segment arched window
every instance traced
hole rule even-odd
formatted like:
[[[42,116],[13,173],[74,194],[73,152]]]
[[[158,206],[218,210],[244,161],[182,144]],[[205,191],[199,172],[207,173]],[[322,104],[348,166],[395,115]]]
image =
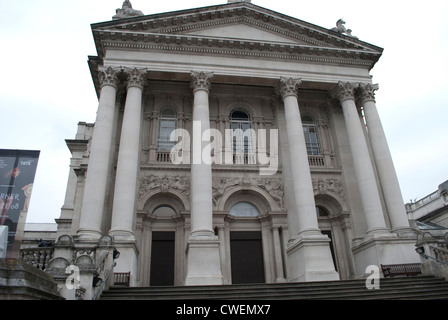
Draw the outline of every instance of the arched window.
[[[241,202],[237,203],[231,208],[229,212],[232,216],[239,217],[255,217],[259,216],[259,212],[257,208],[250,203],[246,202]]]
[[[172,132],[176,129],[177,123],[176,111],[169,107],[165,107],[160,111],[159,118],[159,123],[158,146],[158,151],[170,151],[174,145],[175,145],[176,141],[170,141],[170,136]]]
[[[308,155],[320,155],[322,154],[320,145],[319,141],[318,132],[317,126],[314,120],[311,116],[306,115],[302,117],[302,122],[304,133],[307,151]]]
[[[153,211],[153,215],[157,217],[163,217],[170,218],[177,214],[176,213],[172,207],[165,205],[161,205],[163,206],[160,206]]]
[[[232,131],[232,147],[233,153],[243,153],[245,154],[254,152],[252,145],[252,139],[251,120],[249,114],[245,111],[240,109],[236,109],[231,112],[230,117],[230,128]]]
[[[329,215],[328,211],[324,208],[320,206],[316,206],[316,211],[317,217],[329,217]]]

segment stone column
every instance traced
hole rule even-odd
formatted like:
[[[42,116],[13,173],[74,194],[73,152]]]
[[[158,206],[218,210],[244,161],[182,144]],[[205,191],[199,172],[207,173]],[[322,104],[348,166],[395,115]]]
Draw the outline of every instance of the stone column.
[[[87,176],[85,186],[79,226],[77,233],[80,239],[99,239],[102,235],[101,227],[105,201],[108,179],[112,138],[115,106],[117,89],[117,70],[110,68],[100,68],[100,74],[101,90],[99,103],[90,152]]]
[[[282,249],[279,230],[279,227],[274,227],[272,228],[273,240],[273,246],[275,259],[275,263],[276,277],[275,282],[285,282],[286,280],[284,275],[283,264]]]
[[[297,89],[301,82],[299,79],[286,78],[282,78],[280,88],[284,104],[286,124],[286,128],[289,150],[291,176],[293,180],[294,203],[297,211],[293,214],[298,214],[298,234],[307,233],[321,234],[318,228],[318,224],[311,176],[306,148],[306,144],[303,131],[297,96]]]
[[[370,142],[384,197],[391,224],[392,230],[398,233],[408,233],[411,231],[405,208],[401,191],[393,162],[385,134],[381,122],[376,106],[374,92],[378,89],[378,85],[365,84],[361,84],[361,101],[363,108]]]
[[[126,71],[129,77],[128,81],[127,92],[120,142],[118,158],[114,193],[113,208],[110,235],[117,239],[135,240],[133,229],[136,203],[137,189],[137,182],[139,167],[140,133],[142,113],[142,95],[146,77],[146,71],[134,69]]]
[[[209,111],[209,96],[210,80],[213,76],[212,73],[199,72],[192,72],[192,80],[191,85],[194,94],[193,111],[193,127],[192,138],[193,160],[191,166],[191,233],[189,238],[187,251],[188,259],[188,271],[186,281],[186,285],[201,285],[222,284],[223,280],[220,264],[219,239],[215,236],[213,229],[212,177],[211,158],[210,153],[203,153],[203,146],[208,145],[211,140],[202,134],[210,128]]]
[[[209,142],[203,140],[205,131],[210,129],[209,110],[209,102],[208,98],[210,85],[211,73],[200,72],[200,73],[193,72],[192,77],[192,86],[194,94],[193,117],[193,126],[192,141],[193,161],[191,167],[191,238],[207,238],[214,237],[212,218],[213,203],[212,200],[212,177],[211,156],[209,153],[203,152],[204,148]]]
[[[293,230],[297,230],[297,234],[292,234],[286,250],[288,255],[289,273],[288,280],[297,282],[306,281],[339,280],[339,275],[335,270],[329,245],[330,239],[321,233],[318,226],[314,196],[306,146],[298,103],[297,90],[301,82],[301,79],[285,78],[281,77],[280,82],[280,92],[284,102],[287,144],[289,148],[289,160],[290,167],[288,171],[291,175],[292,183],[292,198],[289,202],[288,215],[295,218],[288,218],[288,222],[296,222],[297,225],[290,226]]]
[[[358,84],[346,83],[338,82],[338,97],[342,105],[343,113],[351,152],[359,190],[367,226],[367,234],[374,234],[389,233],[385,221],[373,167],[361,122],[355,102],[354,91]]]

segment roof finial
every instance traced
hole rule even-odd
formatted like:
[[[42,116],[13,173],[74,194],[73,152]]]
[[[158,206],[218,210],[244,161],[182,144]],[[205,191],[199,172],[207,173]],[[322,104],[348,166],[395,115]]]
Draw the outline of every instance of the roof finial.
[[[339,19],[336,23],[336,25],[337,27],[331,29],[331,30],[342,34],[344,33],[348,35],[350,37],[358,39],[357,38],[351,34],[352,30],[350,29],[346,29],[344,25],[345,23],[346,22],[342,19]]]
[[[116,9],[116,15],[112,17],[114,18],[112,19],[118,19],[144,15],[141,11],[137,10],[134,10],[130,1],[129,0],[125,0],[123,3],[122,8],[120,9]]]

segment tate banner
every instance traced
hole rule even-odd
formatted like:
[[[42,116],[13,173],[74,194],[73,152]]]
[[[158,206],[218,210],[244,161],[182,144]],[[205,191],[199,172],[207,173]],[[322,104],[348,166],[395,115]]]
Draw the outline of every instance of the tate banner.
[[[23,150],[12,150],[0,149],[0,225],[4,225],[8,226],[8,242],[6,258],[12,258],[17,259],[19,256],[20,247],[23,235],[24,226],[28,209],[40,151]]]

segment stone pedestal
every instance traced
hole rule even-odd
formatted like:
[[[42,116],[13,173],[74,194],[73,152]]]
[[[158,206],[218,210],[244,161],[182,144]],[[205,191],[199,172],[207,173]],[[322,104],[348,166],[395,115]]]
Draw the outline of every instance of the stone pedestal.
[[[188,263],[188,273],[185,284],[190,286],[197,285],[222,285],[224,281],[221,270],[219,251],[219,240],[211,238],[212,239],[189,240],[187,249]]]
[[[355,277],[362,278],[366,276],[366,268],[371,265],[374,265],[381,269],[381,264],[394,264],[415,263],[419,263],[420,259],[418,255],[415,251],[415,237],[399,238],[396,234],[392,233],[387,235],[369,234],[361,240],[355,240],[352,247],[355,269]]]
[[[33,266],[29,265],[22,261],[15,259],[0,259],[0,300],[61,300],[63,299],[57,290],[57,285],[53,278],[47,273]]]
[[[330,239],[324,235],[316,235],[312,236],[309,235],[300,237],[289,243],[286,250],[289,262],[289,275],[288,280],[291,282],[327,281],[340,280],[339,274],[335,270],[331,256],[331,252],[329,246]]]

